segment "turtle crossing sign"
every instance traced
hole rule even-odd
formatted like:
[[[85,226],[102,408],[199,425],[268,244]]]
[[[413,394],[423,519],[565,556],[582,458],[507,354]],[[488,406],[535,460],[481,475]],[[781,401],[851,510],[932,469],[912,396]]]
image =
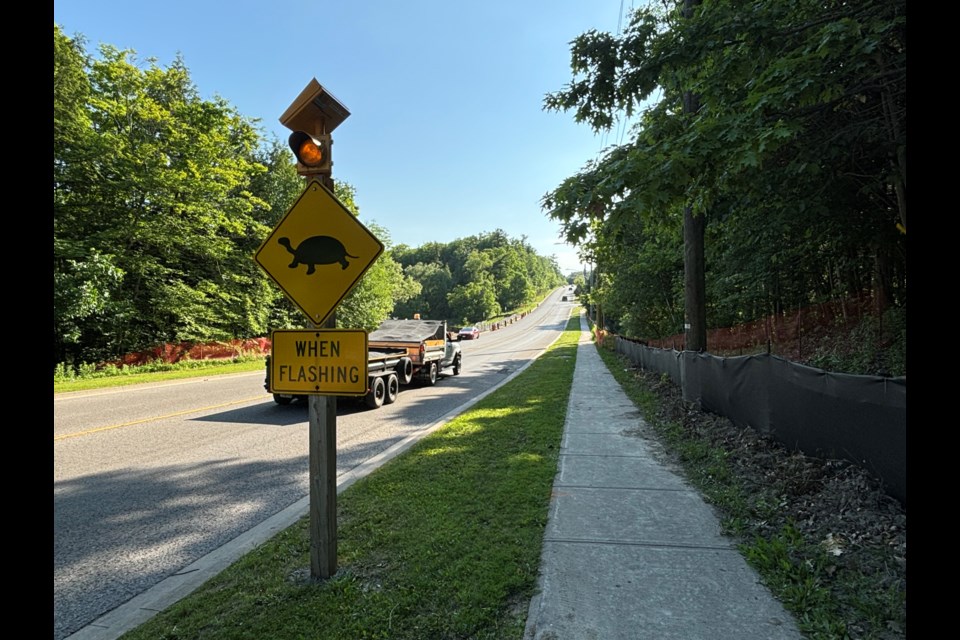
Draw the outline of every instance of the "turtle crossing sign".
[[[279,222],[255,254],[255,260],[315,325],[322,325],[383,251],[384,246],[319,180],[313,179]]]

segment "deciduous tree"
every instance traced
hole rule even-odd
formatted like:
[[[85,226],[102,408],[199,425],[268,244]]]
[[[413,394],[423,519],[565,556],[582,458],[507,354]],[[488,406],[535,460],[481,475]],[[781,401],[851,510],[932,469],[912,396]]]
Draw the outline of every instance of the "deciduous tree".
[[[571,44],[572,83],[545,99],[547,109],[573,111],[575,119],[597,130],[611,129],[619,117],[634,117],[637,123],[628,142],[609,149],[542,199],[547,215],[561,222],[568,241],[581,244],[599,259],[621,261],[599,265],[608,278],[627,272],[627,255],[647,244],[637,242],[636,230],[645,235],[658,227],[654,223],[686,210],[704,223],[708,320],[713,327],[735,317],[869,291],[882,304],[905,304],[906,163],[906,21],[904,0],[869,0],[861,3],[800,1],[745,4],[728,0],[705,0],[696,8],[679,1],[665,11],[653,3],[634,12],[627,29],[619,35],[589,31]],[[624,239],[633,241],[621,251],[601,250]],[[638,304],[659,305],[657,298],[643,298]]]

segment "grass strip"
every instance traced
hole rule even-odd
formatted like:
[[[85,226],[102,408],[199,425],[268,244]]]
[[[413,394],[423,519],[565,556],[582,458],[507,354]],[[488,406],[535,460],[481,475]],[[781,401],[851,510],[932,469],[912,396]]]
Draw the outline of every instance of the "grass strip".
[[[580,335],[579,317],[573,316],[559,340],[519,376],[369,476],[355,483],[338,497],[338,571],[329,581],[311,581],[309,520],[306,516],[226,569],[190,595],[123,637],[127,640],[240,640],[323,638],[328,640],[456,638],[487,639],[521,639],[530,601],[536,587],[542,544]]]
[[[244,357],[239,359],[209,360],[188,360],[173,364],[159,364],[119,369],[115,366],[101,375],[54,380],[54,393],[78,391],[103,388],[107,388],[214,375],[223,375],[265,370],[265,357]]]

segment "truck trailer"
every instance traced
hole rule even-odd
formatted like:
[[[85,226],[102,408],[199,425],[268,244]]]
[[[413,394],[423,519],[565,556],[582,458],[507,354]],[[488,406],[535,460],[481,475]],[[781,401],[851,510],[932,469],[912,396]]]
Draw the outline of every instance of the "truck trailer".
[[[374,331],[368,333],[367,393],[362,397],[367,407],[374,408],[395,402],[401,387],[413,384],[434,385],[441,373],[448,370],[454,375],[460,375],[462,359],[460,344],[448,334],[445,320],[386,320]],[[305,401],[308,396],[273,392],[270,382],[270,363],[268,358],[264,388],[272,394],[275,403],[286,406],[295,400]]]

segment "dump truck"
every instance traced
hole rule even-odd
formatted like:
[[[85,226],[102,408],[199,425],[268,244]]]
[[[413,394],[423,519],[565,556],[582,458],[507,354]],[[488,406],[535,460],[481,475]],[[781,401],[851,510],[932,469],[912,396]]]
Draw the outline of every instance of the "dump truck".
[[[462,360],[461,348],[458,340],[448,332],[446,322],[441,320],[391,320],[384,321],[376,330],[368,334],[367,394],[361,397],[369,408],[376,408],[396,401],[401,387],[412,384],[435,385],[441,373],[448,371],[454,375],[460,375]],[[270,364],[268,359],[264,386],[278,405],[287,405],[295,400],[305,401],[308,396],[273,392],[270,382]]]

